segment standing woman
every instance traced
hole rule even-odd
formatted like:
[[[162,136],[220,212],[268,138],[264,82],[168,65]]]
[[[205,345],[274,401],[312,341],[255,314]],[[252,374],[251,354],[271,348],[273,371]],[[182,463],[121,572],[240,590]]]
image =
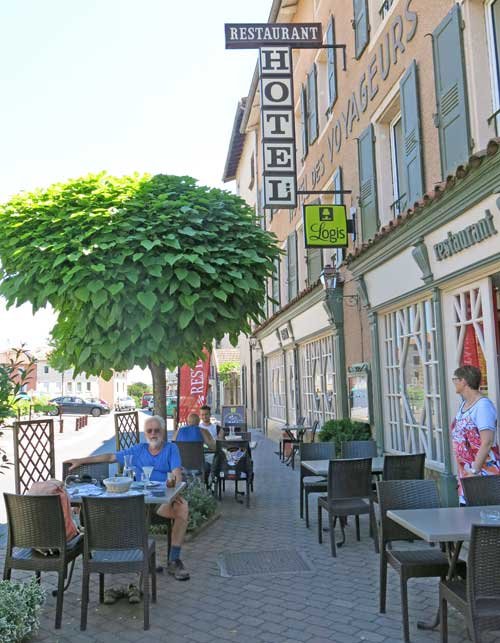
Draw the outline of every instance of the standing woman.
[[[458,474],[458,488],[460,504],[466,504],[460,478],[477,475],[500,475],[500,452],[497,440],[497,415],[495,407],[492,401],[480,393],[481,372],[478,368],[470,365],[465,365],[455,370],[453,379],[456,391],[463,399],[451,428],[454,451],[457,462]]]

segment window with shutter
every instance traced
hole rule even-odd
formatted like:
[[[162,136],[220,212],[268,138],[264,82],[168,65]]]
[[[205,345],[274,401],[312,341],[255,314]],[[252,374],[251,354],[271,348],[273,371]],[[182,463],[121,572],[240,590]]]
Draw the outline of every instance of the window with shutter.
[[[321,248],[307,248],[307,277],[308,285],[311,285],[319,279],[323,266],[323,254]]]
[[[308,124],[307,111],[307,94],[306,90],[304,86],[302,86],[300,95],[301,101],[301,115],[300,113],[301,121],[302,157],[302,161],[307,157],[308,149],[308,137],[307,128]]]
[[[414,59],[400,81],[400,97],[403,149],[404,189],[406,196],[406,205],[411,208],[422,196],[424,191],[422,160],[422,147],[420,127],[420,117],[417,76],[417,66]]]
[[[287,270],[288,292],[288,301],[292,300],[297,295],[298,287],[297,253],[297,241],[296,232],[292,232],[287,239]]]
[[[436,122],[439,132],[442,174],[444,178],[455,171],[458,165],[467,161],[470,151],[470,137],[465,75],[464,56],[461,29],[461,17],[459,4],[455,4],[453,8],[435,30],[432,38],[437,111]]]
[[[308,144],[309,146],[318,138],[318,111],[317,88],[317,68],[315,63],[310,72],[307,76],[307,130]]]
[[[359,191],[359,200],[361,212],[361,217],[362,239],[366,241],[374,236],[377,231],[379,226],[377,196],[373,126],[370,124],[361,134],[358,140]]]
[[[353,0],[353,26],[355,33],[355,57],[359,58],[363,52],[368,43],[369,37],[368,0]]]
[[[328,95],[328,109],[327,113],[330,113],[337,99],[337,81],[336,58],[336,50],[333,48],[327,48],[327,73]],[[326,45],[335,45],[335,29],[334,18],[331,16],[326,33]]]
[[[500,132],[500,0],[488,0],[486,17],[487,21],[487,25],[490,65],[490,69],[492,92],[492,102],[493,112],[488,120],[490,124],[493,120],[495,124],[496,135],[498,136]]]
[[[403,122],[401,114],[399,112],[389,125],[389,134],[391,153],[391,165],[393,202],[391,204],[391,212],[393,216],[396,216],[406,209],[408,201],[405,166],[405,149],[403,131]]]

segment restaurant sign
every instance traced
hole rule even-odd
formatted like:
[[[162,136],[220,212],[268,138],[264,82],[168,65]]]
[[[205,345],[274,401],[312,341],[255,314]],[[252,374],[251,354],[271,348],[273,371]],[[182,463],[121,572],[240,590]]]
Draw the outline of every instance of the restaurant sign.
[[[303,205],[305,244],[306,248],[330,248],[347,247],[348,243],[348,225],[346,209],[346,205],[325,205],[315,204],[315,205]]]
[[[254,24],[225,24],[225,31],[226,49],[237,48],[250,48],[267,47],[271,45],[313,48],[322,47],[322,23],[282,23],[278,24],[266,23]]]
[[[434,244],[433,248],[437,261],[441,261],[468,248],[469,247],[485,240],[498,232],[494,224],[494,220],[491,211],[487,208],[484,218],[455,233],[448,232],[446,239]]]
[[[292,48],[321,48],[323,38],[321,23],[259,23],[255,24],[225,24],[226,48],[259,48],[260,94],[262,134],[263,207],[268,208],[296,208],[297,202],[296,159],[293,79]]]

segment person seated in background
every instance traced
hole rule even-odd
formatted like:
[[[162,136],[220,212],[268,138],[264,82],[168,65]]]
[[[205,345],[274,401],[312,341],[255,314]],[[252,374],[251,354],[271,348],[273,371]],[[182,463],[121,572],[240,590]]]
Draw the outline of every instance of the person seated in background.
[[[195,413],[189,413],[187,420],[187,425],[175,430],[172,439],[173,442],[177,441],[194,442],[204,442],[211,450],[215,450],[216,443],[210,432],[206,429],[199,426],[200,422],[200,417]]]
[[[162,417],[156,415],[147,418],[144,425],[145,443],[141,443],[120,451],[82,458],[74,458],[66,462],[70,464],[69,472],[84,464],[101,463],[119,463],[122,467],[124,463],[124,456],[128,455],[132,456],[132,464],[135,468],[137,479],[141,479],[143,471],[142,466],[153,466],[153,471],[149,479],[165,483],[170,472],[174,475],[176,484],[180,484],[182,480],[182,472],[180,454],[177,446],[167,441],[166,423]],[[188,502],[181,496],[177,496],[173,501],[167,504],[161,504],[157,510],[158,515],[168,519],[173,519],[171,552],[166,571],[178,580],[188,580],[190,576],[180,558],[181,549],[187,528],[189,515]]]
[[[219,439],[224,439],[224,432],[222,428],[216,424],[211,422],[211,407],[207,405],[203,405],[200,410],[200,415],[201,419],[199,424],[200,428],[206,429],[212,436],[214,440]]]

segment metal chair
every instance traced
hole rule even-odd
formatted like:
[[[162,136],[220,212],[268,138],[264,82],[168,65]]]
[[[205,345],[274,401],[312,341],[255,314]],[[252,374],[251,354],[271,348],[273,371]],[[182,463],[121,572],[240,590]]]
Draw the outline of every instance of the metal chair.
[[[336,556],[335,527],[336,518],[339,518],[343,539],[339,546],[343,545],[345,541],[345,534],[344,527],[347,516],[354,515],[356,519],[356,532],[357,540],[360,541],[360,529],[359,516],[363,514],[369,514],[371,529],[371,533],[376,533],[375,515],[371,493],[371,458],[364,459],[330,460],[327,484],[327,496],[318,498],[318,542],[322,544],[322,510],[327,511],[329,520],[331,553],[334,558]],[[377,540],[375,536],[374,541],[375,550],[378,551]]]
[[[53,495],[17,495],[4,493],[8,525],[8,540],[4,565],[3,580],[10,580],[13,569],[34,571],[38,582],[40,582],[41,572],[58,572],[58,579],[55,624],[56,630],[61,627],[64,593],[71,581],[75,561],[83,552],[83,539],[80,534],[67,543],[63,511],[59,496]],[[45,555],[37,551],[51,550],[53,554]],[[67,566],[71,565],[69,575]],[[68,577],[66,585],[64,580]]]
[[[94,463],[92,464],[83,464],[71,471],[71,475],[76,475],[80,477],[86,475],[101,482],[109,476],[109,463]],[[69,463],[64,462],[62,468],[62,479],[64,482],[69,474],[70,476],[69,467]]]
[[[297,438],[293,441],[291,453],[288,459],[287,466],[291,465],[293,471],[295,467],[295,457],[299,450],[300,446],[303,442],[305,431],[298,431]],[[319,420],[315,420],[312,427],[311,433],[312,437],[311,442],[314,443],[315,435],[319,426]]]
[[[279,442],[279,450],[277,453],[281,461],[285,461],[285,446],[292,443],[296,441],[296,438],[292,436],[291,431],[297,428],[303,427],[306,419],[305,416],[300,416],[294,426],[284,425],[281,430],[286,433]]]
[[[436,482],[432,480],[402,480],[398,481],[377,481],[377,489],[380,511],[380,576],[379,611],[384,614],[386,610],[387,571],[387,563],[399,574],[401,590],[401,607],[403,623],[404,641],[409,642],[409,629],[407,583],[410,578],[424,578],[439,577],[444,579],[449,569],[449,562],[446,554],[437,548],[413,549],[409,550],[395,549],[387,550],[387,545],[394,541],[409,541],[420,540],[415,534],[405,529],[387,517],[387,511],[392,510],[438,508],[440,504]],[[462,571],[464,566],[460,564]]]
[[[303,518],[304,500],[305,502],[305,515],[306,527],[309,528],[309,493],[323,493],[327,491],[327,477],[313,475],[301,465],[300,472],[300,517]],[[336,450],[335,443],[331,442],[326,442],[322,443],[300,443],[299,450],[300,461],[307,460],[326,460],[335,459]]]
[[[104,584],[105,574],[125,573],[136,572],[142,574],[144,615],[144,630],[149,630],[149,576],[152,581],[152,600],[156,603],[156,562],[155,541],[148,538],[145,502],[143,496],[131,496],[118,498],[82,497],[85,526],[85,535],[82,580],[81,615],[80,630],[86,630],[89,598],[89,582],[91,573],[99,573],[99,599],[102,604],[104,597]]]
[[[371,440],[362,440],[358,441],[347,441],[341,443],[341,456],[343,459],[366,458],[377,457],[378,454],[376,441]]]
[[[447,611],[449,603],[465,616],[469,632],[473,643],[480,643],[482,631],[500,631],[500,551],[498,545],[500,541],[500,525],[472,525],[467,567],[467,580],[441,580],[439,587],[440,605],[441,643],[447,643],[448,637]]]
[[[473,476],[460,479],[466,500],[468,505],[475,506],[495,505],[500,504],[500,476]]]

